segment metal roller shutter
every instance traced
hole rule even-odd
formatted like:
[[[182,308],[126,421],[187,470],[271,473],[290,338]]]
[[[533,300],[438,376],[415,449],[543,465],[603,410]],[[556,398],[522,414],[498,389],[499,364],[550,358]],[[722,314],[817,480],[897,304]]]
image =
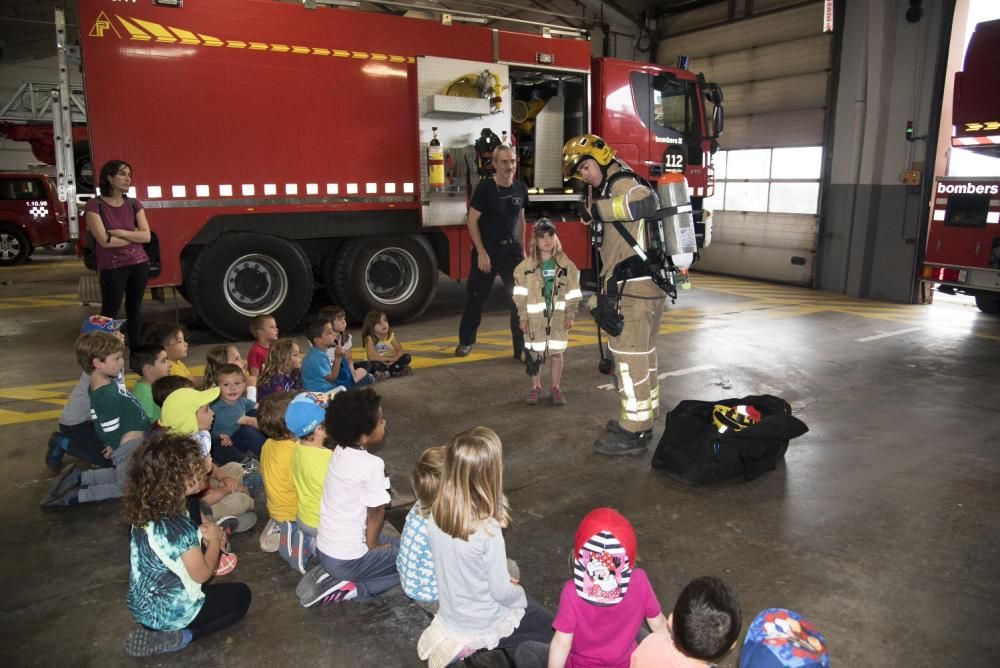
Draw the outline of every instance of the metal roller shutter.
[[[794,169],[795,152],[757,151],[752,171],[725,169],[747,157],[746,150],[822,146],[827,115],[831,65],[832,35],[822,33],[823,2],[817,2],[723,24],[725,5],[714,5],[670,17],[664,26],[668,35],[659,45],[657,62],[671,64],[682,54],[691,57],[691,70],[704,72],[708,80],[722,84],[725,100],[725,132],[719,139],[716,195],[704,204],[713,214],[713,240],[696,269],[808,285],[812,284],[818,230],[819,168],[822,152],[804,151],[801,174]],[[687,30],[684,34],[670,37],[670,31]],[[717,24],[699,28],[699,22]]]

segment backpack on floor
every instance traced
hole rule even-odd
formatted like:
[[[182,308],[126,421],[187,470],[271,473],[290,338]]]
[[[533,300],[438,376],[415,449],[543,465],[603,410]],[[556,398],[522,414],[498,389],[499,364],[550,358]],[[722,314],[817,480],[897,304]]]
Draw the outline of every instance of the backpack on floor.
[[[652,467],[662,471],[675,480],[692,485],[712,483],[743,476],[747,480],[753,480],[763,473],[774,469],[787,450],[789,440],[808,432],[806,424],[791,415],[791,406],[783,399],[770,395],[752,395],[747,397],[708,401],[684,400],[667,414],[665,430],[652,459]],[[749,416],[736,406],[753,408]]]

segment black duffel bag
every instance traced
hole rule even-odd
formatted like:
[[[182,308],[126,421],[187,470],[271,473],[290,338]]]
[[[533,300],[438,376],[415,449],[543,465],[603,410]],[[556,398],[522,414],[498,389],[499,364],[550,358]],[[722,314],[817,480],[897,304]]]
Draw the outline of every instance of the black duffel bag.
[[[684,400],[667,414],[665,430],[652,459],[652,467],[683,483],[697,485],[721,481],[742,476],[747,480],[753,480],[761,474],[775,469],[779,460],[784,456],[790,439],[800,436],[809,430],[805,423],[791,415],[791,406],[783,399],[770,395],[756,395],[715,401]],[[720,432],[720,426],[712,417],[717,405],[730,406],[749,405],[761,413],[759,422],[745,426],[726,426],[724,431]]]

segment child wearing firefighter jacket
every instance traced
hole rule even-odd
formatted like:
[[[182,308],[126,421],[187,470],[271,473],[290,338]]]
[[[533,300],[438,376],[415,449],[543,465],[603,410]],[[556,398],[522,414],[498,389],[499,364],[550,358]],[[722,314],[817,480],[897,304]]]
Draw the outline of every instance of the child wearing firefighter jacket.
[[[541,218],[534,224],[531,254],[515,268],[513,298],[518,313],[521,331],[525,334],[525,355],[532,386],[526,400],[529,405],[537,405],[541,394],[540,367],[546,357],[551,358],[551,385],[550,396],[554,405],[564,405],[566,401],[560,386],[563,363],[563,355],[568,343],[568,331],[573,325],[581,296],[578,269],[562,250],[554,225],[547,218]]]

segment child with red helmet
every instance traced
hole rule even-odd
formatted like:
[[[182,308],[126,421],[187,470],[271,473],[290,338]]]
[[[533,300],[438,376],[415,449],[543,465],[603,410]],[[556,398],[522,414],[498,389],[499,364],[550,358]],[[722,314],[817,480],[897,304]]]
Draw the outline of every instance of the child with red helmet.
[[[528,643],[518,648],[515,664],[519,666],[579,667],[600,665],[610,668],[628,668],[642,622],[645,618],[654,633],[669,634],[667,623],[652,587],[644,570],[636,567],[637,547],[635,532],[626,518],[612,508],[599,508],[590,512],[582,521],[576,534],[573,555],[574,578],[564,585],[554,623],[555,634],[550,645]]]

